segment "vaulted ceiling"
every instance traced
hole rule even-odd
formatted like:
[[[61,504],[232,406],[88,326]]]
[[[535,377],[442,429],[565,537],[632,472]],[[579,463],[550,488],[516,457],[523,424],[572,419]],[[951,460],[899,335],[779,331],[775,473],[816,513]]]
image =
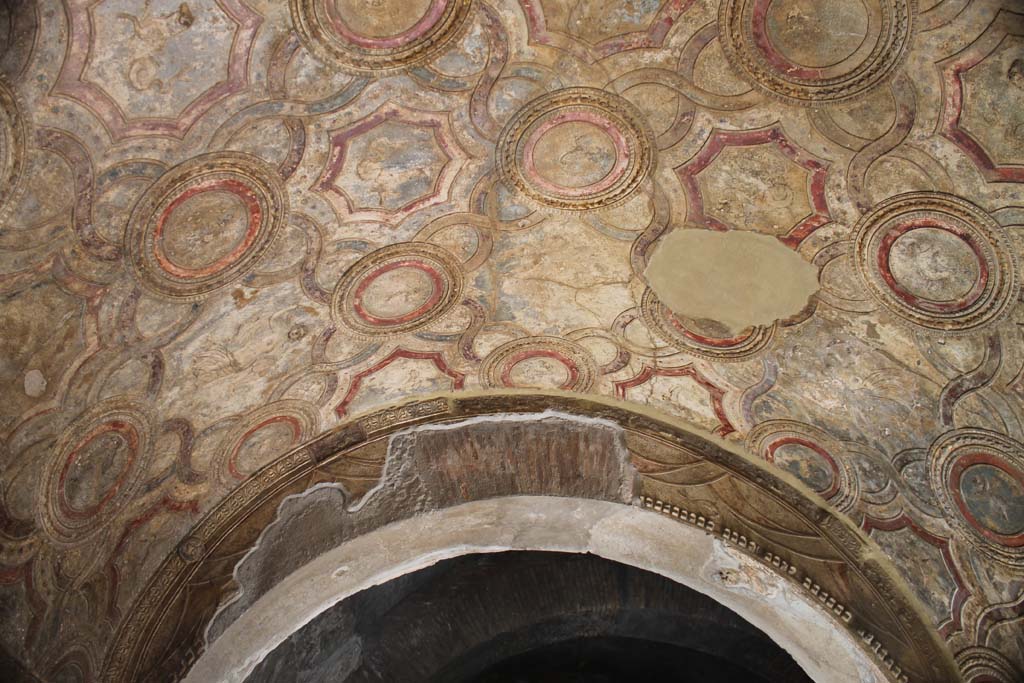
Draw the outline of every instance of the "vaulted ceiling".
[[[0,643],[44,681],[87,681],[100,677],[108,644],[160,563],[202,517],[260,467],[352,416],[438,392],[538,389],[601,395],[653,410],[732,442],[797,478],[855,524],[892,560],[969,678],[1011,682],[1024,676],[1024,309],[1019,298],[1024,238],[1024,7],[1012,0],[266,0],[5,0],[0,11]]]

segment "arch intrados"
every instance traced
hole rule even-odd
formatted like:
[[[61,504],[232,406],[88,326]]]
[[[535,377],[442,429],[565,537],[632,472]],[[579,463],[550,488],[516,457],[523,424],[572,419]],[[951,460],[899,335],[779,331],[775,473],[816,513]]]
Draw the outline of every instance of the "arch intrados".
[[[542,496],[514,496],[470,502],[386,525],[332,549],[285,578],[241,615],[196,662],[183,683],[242,683],[264,656],[324,611],[361,591],[446,560],[471,554],[517,551],[588,553],[661,575],[711,597],[744,618],[789,652],[812,680],[824,683],[883,683],[888,679],[879,663],[859,646],[853,635],[833,622],[799,588],[732,546],[725,545],[699,529],[633,506],[603,501]],[[379,548],[396,548],[385,556]],[[407,540],[418,539],[412,548]]]
[[[376,520],[346,537],[331,553],[387,526],[465,504],[525,495],[561,496],[616,505],[660,528],[666,523],[688,529],[731,552],[743,554],[795,591],[858,647],[890,681],[959,681],[955,663],[917,601],[871,541],[795,479],[727,443],[662,416],[629,409],[616,402],[556,393],[473,394],[459,393],[385,409],[352,420],[287,453],[255,474],[214,508],[164,562],[117,633],[104,668],[103,681],[181,680],[191,668],[214,660],[218,640],[207,649],[204,634],[218,609],[234,591],[234,562],[258,545],[261,534],[274,523],[281,502],[318,486],[338,486],[354,503],[382,482],[396,441],[484,424],[521,425],[552,418],[553,413],[618,431],[634,475],[624,500],[615,499],[622,491],[575,491],[574,470],[547,477],[554,489],[531,490],[530,469],[548,465],[524,464],[526,482],[491,481],[485,476],[458,480],[458,462],[453,480],[427,483],[440,489],[437,510],[400,510],[388,519]],[[575,453],[580,478],[604,487],[601,466],[593,448],[583,457]],[[790,642],[755,618],[749,620],[794,654],[808,643]],[[503,460],[502,468],[517,467],[520,460],[508,460],[507,449],[483,461]],[[621,554],[606,558],[628,563],[629,542],[621,540]],[[672,567],[651,568],[672,579]],[[278,593],[274,584],[256,602]],[[388,576],[384,568],[377,568],[373,581]],[[249,615],[244,610],[224,635]],[[358,521],[362,512],[353,504],[351,518]],[[575,449],[557,443],[554,450],[563,453]],[[813,631],[803,635],[804,642],[821,637]],[[565,433],[586,432],[577,425]],[[637,506],[663,513],[655,516]],[[817,661],[829,662],[834,652]]]

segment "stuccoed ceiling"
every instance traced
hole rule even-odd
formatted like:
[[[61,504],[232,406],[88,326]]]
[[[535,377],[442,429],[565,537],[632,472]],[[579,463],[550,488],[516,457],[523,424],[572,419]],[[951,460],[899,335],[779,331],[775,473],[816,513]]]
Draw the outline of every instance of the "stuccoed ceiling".
[[[0,9],[0,629],[3,647],[48,681],[89,680],[97,674],[110,638],[158,565],[201,516],[261,465],[355,414],[433,392],[534,387],[604,395],[661,411],[735,442],[793,474],[851,518],[891,557],[964,668],[1007,682],[1024,675],[1024,309],[1019,302],[1024,210],[1024,7],[1012,0],[223,0],[5,0]],[[793,284],[810,270],[811,289]]]

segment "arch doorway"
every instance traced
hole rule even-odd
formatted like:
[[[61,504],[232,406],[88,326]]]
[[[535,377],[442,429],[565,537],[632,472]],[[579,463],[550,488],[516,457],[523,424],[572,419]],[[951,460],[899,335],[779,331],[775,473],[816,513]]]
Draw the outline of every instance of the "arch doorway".
[[[336,680],[517,680],[513,677],[568,657],[579,662],[581,675],[607,675],[614,653],[633,652],[636,668],[658,657],[688,662],[694,672],[717,665],[719,672],[777,669],[776,681],[957,681],[960,673],[912,595],[866,537],[790,476],[773,470],[729,444],[653,415],[635,412],[609,402],[552,394],[458,394],[398,406],[358,418],[282,456],[243,484],[204,518],[164,563],[120,632],[105,667],[105,681],[247,681],[257,683],[277,666],[297,671],[296,643],[311,647],[324,628],[342,626],[331,647],[301,664],[311,671],[328,662],[348,673]],[[705,625],[679,618],[688,605],[709,615]],[[403,666],[405,674],[373,678],[368,672]],[[407,614],[400,627],[382,627],[393,614]],[[575,577],[564,591],[552,591],[558,580]],[[478,595],[475,604],[453,601],[456,596]],[[441,622],[415,624],[430,613]],[[518,575],[535,576],[533,581],[510,581]],[[644,594],[671,596],[646,602]]]

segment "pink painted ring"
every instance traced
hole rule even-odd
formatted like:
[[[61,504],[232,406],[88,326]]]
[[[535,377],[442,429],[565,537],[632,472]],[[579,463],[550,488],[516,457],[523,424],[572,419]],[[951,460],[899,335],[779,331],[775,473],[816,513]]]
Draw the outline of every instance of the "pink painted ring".
[[[507,359],[501,371],[500,377],[503,385],[512,388],[517,387],[511,377],[512,370],[519,364],[533,358],[550,358],[556,360],[568,370],[569,378],[558,388],[564,390],[574,389],[580,375],[579,368],[575,362],[554,350],[546,349],[529,349],[516,354]]]
[[[827,499],[838,493],[840,485],[840,474],[838,465],[830,454],[824,448],[809,440],[794,436],[789,436],[778,439],[767,446],[765,457],[766,461],[774,464],[776,451],[783,446],[793,444],[806,447],[821,457],[830,469],[832,474],[830,486],[827,490],[815,491]]]
[[[163,211],[158,219],[153,236],[153,256],[162,269],[174,276],[182,278],[199,278],[219,273],[228,268],[238,260],[255,242],[260,229],[263,215],[263,209],[256,194],[244,184],[236,180],[222,179],[191,187],[174,199]],[[246,207],[248,222],[244,238],[231,252],[210,265],[200,268],[187,268],[174,263],[164,252],[160,244],[166,223],[172,213],[190,198],[203,193],[215,191],[229,192],[242,200]]]
[[[718,348],[728,348],[740,345],[748,340],[755,332],[754,328],[748,328],[738,335],[726,338],[710,337],[698,334],[688,329],[677,316],[670,311],[663,303],[661,307],[663,315],[667,318],[669,324],[673,326],[681,334],[697,343],[711,347]]]
[[[67,456],[59,476],[58,485],[58,504],[62,513],[70,519],[86,519],[99,513],[117,493],[128,477],[134,464],[139,445],[139,435],[132,424],[119,420],[113,420],[96,426],[89,432]],[[76,508],[66,498],[65,485],[68,473],[83,449],[100,436],[111,432],[121,435],[128,443],[130,454],[116,480],[105,490],[97,503],[85,509]]]
[[[239,470],[237,466],[237,459],[242,448],[251,436],[260,430],[273,424],[285,424],[291,427],[293,445],[301,438],[303,430],[299,420],[289,415],[279,415],[264,420],[247,431],[242,436],[234,445],[227,463],[229,472],[234,479],[243,480],[247,475]]]
[[[404,259],[384,264],[366,274],[356,288],[353,297],[353,308],[358,316],[372,325],[383,326],[397,325],[415,320],[425,315],[438,305],[441,300],[444,290],[444,283],[441,275],[437,271],[421,261],[410,259]],[[426,274],[430,279],[433,287],[430,295],[425,302],[412,311],[399,316],[389,317],[377,316],[367,311],[363,303],[363,298],[367,288],[381,275],[400,268],[413,268]]]
[[[953,313],[961,311],[978,301],[984,292],[988,282],[989,276],[984,256],[975,239],[966,231],[933,219],[923,218],[905,222],[888,231],[879,244],[877,256],[877,264],[881,275],[887,285],[898,297],[909,305],[931,313]],[[966,243],[977,258],[979,267],[979,277],[965,296],[955,301],[933,301],[916,296],[900,285],[891,271],[889,260],[889,254],[897,239],[914,230],[924,228],[939,229],[954,235]]]
[[[1024,548],[1024,529],[1019,533],[1008,535],[998,533],[982,523],[973,514],[967,506],[961,490],[961,480],[966,470],[975,465],[981,464],[988,465],[1008,475],[1024,489],[1024,473],[1010,466],[999,458],[989,453],[983,452],[976,452],[958,458],[951,468],[948,481],[949,491],[952,496],[953,500],[968,523],[986,538],[1000,545],[1013,548]]]
[[[549,193],[574,198],[578,198],[602,192],[615,185],[625,174],[630,162],[629,144],[626,138],[613,122],[597,113],[585,110],[575,110],[560,113],[544,121],[532,131],[523,146],[523,172],[530,183]],[[590,124],[598,128],[611,139],[616,155],[616,161],[612,168],[601,180],[585,186],[577,187],[569,187],[546,180],[541,176],[536,167],[534,151],[542,136],[559,125],[571,122],[581,122]]]

